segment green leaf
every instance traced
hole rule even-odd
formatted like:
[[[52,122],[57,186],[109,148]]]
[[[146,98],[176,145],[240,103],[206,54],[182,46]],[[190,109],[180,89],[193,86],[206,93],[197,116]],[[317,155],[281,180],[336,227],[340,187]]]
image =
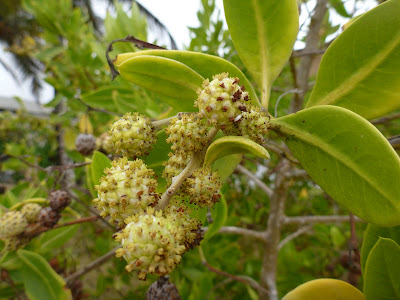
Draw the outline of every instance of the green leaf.
[[[224,182],[234,171],[236,167],[241,161],[244,155],[240,154],[231,154],[233,155],[228,155],[218,159],[213,162],[212,166],[212,170],[214,171],[218,171],[220,178],[221,182]]]
[[[329,0],[329,2],[330,4],[339,15],[345,18],[350,18],[351,16],[347,11],[345,7],[344,2],[341,0]]]
[[[386,114],[400,107],[400,0],[389,0],[363,15],[351,24],[331,45],[323,57],[318,74],[316,84],[306,107],[321,105],[334,105],[347,108],[368,119],[375,118]]]
[[[11,270],[20,269],[21,267],[21,262],[16,254],[16,252],[14,251],[7,251],[9,252],[5,252],[0,259],[0,268],[2,269]]]
[[[265,148],[249,139],[243,137],[233,136],[226,136],[216,140],[211,144],[207,150],[204,163],[205,166],[208,166],[216,160],[225,156],[233,154],[241,154],[250,153],[263,158],[267,159],[271,158],[268,152]]]
[[[201,88],[204,78],[192,69],[185,65],[177,61],[168,58],[144,55],[139,56],[133,56],[119,65],[118,69],[122,77],[133,83],[165,96],[164,101],[178,111],[195,111],[194,101],[197,97],[196,91]]]
[[[169,50],[147,50],[134,53],[127,53],[119,54],[114,62],[116,66],[120,65],[126,60],[134,56],[147,55],[164,57],[178,61],[184,64],[198,73],[203,77],[211,80],[213,75],[225,72],[228,72],[231,77],[238,77],[248,92],[253,104],[259,106],[260,104],[258,98],[250,81],[246,77],[240,69],[230,62],[219,57],[207,54],[189,51]]]
[[[106,110],[118,113],[124,113],[134,111],[138,111],[139,107],[134,103],[135,99],[133,97],[134,90],[122,87],[110,86],[106,86],[95,91],[83,94],[81,97],[82,101],[94,108],[106,109]]]
[[[380,237],[389,238],[393,240],[400,245],[400,226],[390,227],[379,227],[372,224],[368,224],[367,228],[364,234],[364,239],[362,244],[361,253],[361,266],[363,274],[364,274],[366,262],[369,254],[371,250],[378,241]]]
[[[167,137],[164,130],[157,132],[157,142],[153,147],[149,154],[144,160],[148,168],[153,169],[159,178],[161,178],[163,170],[164,170],[163,162],[167,161],[169,158],[168,153],[172,150],[170,149],[171,145],[166,142]]]
[[[65,282],[49,265],[43,257],[33,252],[25,250],[18,250],[17,254],[23,263],[23,282],[27,296],[32,300],[63,300],[72,299],[70,290],[65,287]]]
[[[305,169],[320,187],[326,191],[330,196],[362,219],[380,226],[394,226],[400,224],[400,160],[396,153],[388,142],[376,128],[363,118],[346,109],[334,106],[317,106],[280,118],[271,120],[272,127],[284,137],[284,141]]]
[[[393,240],[385,238],[380,238],[372,249],[368,257],[366,264],[364,278],[364,293],[367,300],[373,300],[377,299],[381,300],[400,299],[400,286],[399,282],[400,274],[400,247]]]
[[[73,225],[71,226],[64,227],[53,229],[45,233],[40,236],[39,244],[40,244],[39,248],[37,252],[42,253],[46,253],[56,248],[58,248],[65,244],[66,242],[74,236],[77,231],[79,227],[79,225]]]
[[[364,300],[365,298],[363,294],[359,290],[348,283],[340,280],[334,279],[317,279],[305,283],[299,286],[287,294],[282,300],[347,300]]]
[[[296,0],[284,0],[276,1],[254,0],[247,1],[239,0],[224,0],[224,7],[226,19],[231,37],[235,47],[243,63],[247,67],[254,77],[262,92],[263,98],[261,102],[265,108],[267,104],[272,82],[279,74],[289,58],[298,33],[299,19],[298,9]]]
[[[225,198],[223,194],[221,194],[221,198],[219,202],[215,204],[211,212],[212,213],[213,223],[209,225],[209,227],[204,237],[205,240],[209,239],[218,232],[221,227],[225,224],[227,217],[228,210],[227,205]]]
[[[91,169],[93,184],[97,186],[100,182],[100,178],[104,175],[104,169],[110,167],[111,167],[111,162],[109,158],[104,154],[98,151],[94,151],[93,157],[92,160]]]
[[[95,197],[95,189],[94,191],[95,185],[93,181],[92,168],[91,164],[85,166],[86,174],[85,179],[86,177],[86,184],[88,189],[93,197]],[[91,162],[91,160],[90,159],[85,157],[85,162]]]

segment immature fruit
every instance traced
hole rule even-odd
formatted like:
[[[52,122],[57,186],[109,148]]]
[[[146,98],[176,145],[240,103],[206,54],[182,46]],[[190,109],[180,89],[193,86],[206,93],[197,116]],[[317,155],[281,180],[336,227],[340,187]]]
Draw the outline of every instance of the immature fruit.
[[[227,126],[223,131],[225,135],[230,135],[247,137],[257,143],[262,144],[264,141],[264,135],[268,134],[268,130],[269,118],[266,112],[262,111],[260,108],[252,106],[248,112],[243,112],[240,119],[231,126]]]
[[[189,162],[194,152],[188,151],[179,151],[175,153],[169,153],[170,159],[162,164],[165,166],[162,176],[166,179],[168,187],[172,184],[173,178],[181,173],[185,168]],[[186,180],[181,186],[178,191],[176,191],[175,195],[183,198],[186,194],[185,190]]]
[[[28,223],[24,215],[19,211],[11,211],[7,212],[1,217],[0,222],[0,237],[10,237],[18,235],[24,232],[28,224]]]
[[[116,150],[111,140],[111,137],[108,132],[105,132],[97,139],[96,143],[98,148],[104,151],[105,153],[110,154],[115,154],[116,152]]]
[[[201,207],[212,207],[215,203],[219,201],[220,197],[219,190],[222,186],[217,172],[211,172],[211,169],[208,167],[204,167],[196,170],[186,181],[187,183],[187,190],[190,196],[190,202],[200,206]]]
[[[26,237],[18,236],[12,236],[10,237],[4,238],[4,247],[3,249],[7,251],[14,251],[24,247],[28,244],[30,239]]]
[[[201,226],[201,222],[197,219],[189,217],[190,209],[183,204],[178,204],[170,201],[169,205],[165,208],[163,212],[168,221],[175,226],[176,226],[180,233],[183,238],[180,243],[185,246],[185,252],[199,245],[203,237],[202,232]]]
[[[49,200],[50,206],[54,211],[58,211],[59,213],[61,211],[71,203],[71,198],[68,192],[63,190],[56,190],[52,192],[51,192],[49,196]]]
[[[227,73],[223,73],[218,75],[213,76],[213,80],[210,83],[208,79],[203,83],[203,89],[199,94],[199,96],[195,104],[199,109],[200,113],[206,117],[211,124],[221,126],[228,126],[234,123],[242,112],[247,111],[249,104],[248,105],[249,98],[248,93],[244,91],[244,86],[238,86],[239,78],[229,78]]]
[[[137,113],[132,114],[128,113],[115,122],[111,127],[109,134],[111,137],[111,141],[115,147],[117,152],[127,157],[135,157],[147,155],[156,141],[156,133],[151,123],[150,119]]]
[[[82,155],[87,156],[91,154],[96,148],[96,138],[91,134],[81,134],[76,138],[75,143],[77,151],[81,153]]]
[[[58,211],[54,211],[51,207],[46,207],[41,209],[38,219],[42,226],[50,228],[54,227],[58,222],[61,217],[61,215]]]
[[[208,141],[206,136],[207,132],[207,126],[195,115],[190,115],[184,114],[171,120],[171,124],[164,130],[168,136],[167,143],[174,143],[170,148],[174,151],[178,150],[181,151],[200,151]]]
[[[182,237],[176,227],[163,217],[161,210],[155,213],[153,208],[149,208],[146,214],[136,215],[126,219],[127,225],[121,232],[116,234],[115,239],[122,244],[122,248],[116,250],[116,256],[121,257],[123,256],[128,263],[125,269],[129,272],[134,270],[138,270],[138,278],[145,281],[147,274],[165,275],[171,272],[181,260],[181,254],[185,251],[185,247],[180,244]]]
[[[31,223],[37,222],[38,220],[39,215],[42,208],[39,204],[35,203],[27,203],[22,207],[21,212],[25,217],[28,222]]]
[[[107,175],[103,176],[100,180],[100,185],[95,186],[98,192],[98,198],[93,200],[98,209],[103,211],[99,214],[103,217],[110,216],[109,223],[114,223],[121,227],[124,225],[124,219],[135,214],[144,212],[149,205],[153,206],[157,203],[159,195],[155,192],[158,182],[153,178],[155,174],[153,170],[147,168],[143,161],[139,159],[129,162],[127,158],[120,158],[112,162],[112,167],[104,170]]]

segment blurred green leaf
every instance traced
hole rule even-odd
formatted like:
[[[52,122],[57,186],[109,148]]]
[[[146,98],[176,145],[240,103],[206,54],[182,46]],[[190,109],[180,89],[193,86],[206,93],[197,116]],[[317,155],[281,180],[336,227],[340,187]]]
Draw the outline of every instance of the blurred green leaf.
[[[40,236],[40,240],[38,241],[39,245],[39,249],[37,249],[38,253],[46,253],[54,249],[62,246],[70,239],[75,235],[80,225],[72,225],[70,226],[53,229],[45,233]]]
[[[17,253],[23,263],[22,275],[26,293],[31,300],[65,300],[72,299],[71,292],[70,290],[66,288],[64,280],[52,269],[42,256],[30,251],[24,250],[18,250]]]
[[[368,12],[351,24],[329,47],[322,59],[315,86],[306,107],[321,105],[334,105],[347,108],[368,119],[375,118],[386,114],[400,107],[400,49],[400,0],[389,0]]]
[[[334,106],[317,106],[280,118],[271,120],[271,125],[281,135],[293,154],[297,158],[313,180],[334,199],[361,218],[376,225],[385,226],[394,226],[400,224],[400,186],[398,182],[400,175],[400,159],[386,139],[373,125],[358,115],[346,109]]]
[[[266,108],[272,83],[277,77],[288,60],[292,51],[297,36],[299,25],[299,14],[296,0],[265,1],[261,0],[244,1],[240,0],[224,0],[224,7],[226,20],[232,40],[238,53],[244,64],[252,74],[258,85],[263,95],[262,104]]]
[[[227,217],[228,209],[227,204],[225,198],[223,194],[221,194],[221,197],[219,202],[215,204],[211,211],[213,220],[213,223],[210,224],[206,233],[204,237],[204,241],[209,239],[218,232],[221,227],[225,224]]]
[[[91,169],[92,177],[94,185],[98,185],[100,182],[100,178],[105,175],[104,174],[104,169],[111,167],[111,162],[109,158],[104,154],[98,151],[94,151],[92,160]]]
[[[236,168],[237,165],[242,161],[243,155],[241,154],[231,154],[233,155],[228,155],[220,158],[214,161],[212,165],[212,170],[214,171],[218,171],[220,178],[221,182],[223,182],[233,173]]]
[[[400,247],[393,240],[385,238],[379,238],[379,240],[371,250],[366,262],[364,278],[364,292],[366,300],[374,300],[378,299],[383,300],[396,299],[400,299],[400,286],[399,282],[400,274]]]

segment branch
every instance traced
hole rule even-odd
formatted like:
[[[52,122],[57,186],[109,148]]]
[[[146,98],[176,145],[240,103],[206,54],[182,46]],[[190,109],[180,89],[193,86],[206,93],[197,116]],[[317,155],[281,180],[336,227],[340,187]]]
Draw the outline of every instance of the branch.
[[[263,232],[256,231],[251,229],[244,228],[232,226],[224,226],[219,229],[218,233],[223,234],[235,234],[247,236],[252,237],[259,240],[264,240],[265,237]],[[208,227],[203,227],[202,229],[205,233],[208,229]]]
[[[307,43],[304,49],[303,48],[304,52],[309,52],[314,51],[318,48],[320,39],[320,31],[324,17],[326,13],[327,9],[327,0],[318,0],[314,10],[314,12],[310,22],[309,29],[305,42]],[[301,91],[291,104],[290,108],[290,112],[292,113],[296,112],[302,108],[304,97],[308,89],[309,74],[314,55],[306,55],[301,58],[300,64],[297,75],[298,87]]]
[[[121,246],[118,246],[99,258],[87,265],[79,271],[76,272],[67,277],[65,280],[68,287],[71,287],[73,283],[77,280],[82,276],[95,269],[99,267],[110,259],[115,256],[115,251]]]
[[[236,166],[236,170],[245,175],[255,182],[256,185],[267,194],[269,198],[274,194],[273,190],[271,189],[263,182],[250,171],[246,168],[241,165]]]
[[[303,227],[302,227],[293,233],[284,238],[279,244],[278,247],[279,250],[286,244],[292,240],[303,234],[308,233],[312,230],[313,226],[311,225],[307,225]]]
[[[390,116],[388,116],[377,119],[371,121],[371,123],[375,125],[378,124],[383,124],[387,122],[389,122],[396,119],[400,118],[400,113],[397,113],[399,114],[395,114]]]
[[[349,216],[345,215],[320,216],[316,215],[318,216],[307,216],[289,217],[285,216],[282,220],[283,224],[286,225],[290,224],[297,225],[315,224],[320,223],[328,224],[331,223],[344,222],[348,222],[349,220]],[[364,221],[357,217],[355,217],[355,221],[358,222],[364,222]]]

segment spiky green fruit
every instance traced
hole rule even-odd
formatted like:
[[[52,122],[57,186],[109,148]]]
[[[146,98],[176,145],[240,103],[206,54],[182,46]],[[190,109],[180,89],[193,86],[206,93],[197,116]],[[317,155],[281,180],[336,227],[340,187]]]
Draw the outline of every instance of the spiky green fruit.
[[[187,188],[186,189],[190,196],[190,203],[198,205],[201,207],[212,207],[215,203],[219,201],[220,197],[219,190],[222,185],[219,177],[218,172],[212,172],[209,167],[205,167],[198,169],[186,180],[187,184]]]
[[[185,168],[189,162],[194,152],[188,151],[178,151],[174,153],[169,153],[170,157],[168,161],[163,163],[164,167],[165,167],[162,176],[166,179],[168,187],[172,184],[174,177],[178,176]],[[184,197],[186,194],[185,190],[186,182],[184,182],[179,189],[175,194],[179,197]]]
[[[10,211],[8,212],[7,212],[1,217],[0,222],[0,237],[6,237],[4,238],[15,236],[20,234],[23,233],[26,228],[28,224],[28,222],[22,212],[18,211]]]
[[[202,115],[207,118],[210,123],[214,125],[220,126],[233,124],[242,112],[248,111],[248,105],[249,97],[248,93],[244,91],[244,86],[238,85],[239,79],[237,78],[229,78],[227,72],[213,76],[211,83],[208,79],[203,82],[203,91],[200,91],[199,96],[195,103]]]
[[[131,114],[132,113],[127,113],[113,124],[108,134],[111,136],[111,141],[115,148],[117,153],[121,153],[123,156],[130,157],[146,156],[151,149],[153,144],[156,143],[156,133],[150,119],[137,113]]]
[[[187,251],[199,245],[203,237],[201,226],[201,222],[197,219],[190,217],[190,208],[183,204],[179,204],[175,201],[171,201],[168,205],[163,211],[164,215],[167,219],[172,224],[177,227],[180,232],[181,236],[183,237],[180,243],[185,246],[185,250]]]
[[[39,215],[42,208],[39,204],[35,203],[27,203],[22,207],[21,212],[25,217],[28,222],[31,223],[37,222],[38,220]]]
[[[207,142],[207,126],[195,115],[190,115],[184,114],[176,118],[171,119],[170,125],[164,130],[168,136],[167,143],[172,143],[171,149],[174,151],[178,150],[183,151],[192,151],[196,152],[201,150]]]
[[[108,154],[114,154],[116,153],[116,149],[112,143],[110,134],[107,132],[102,133],[96,142],[96,147],[101,150]]]
[[[11,236],[3,239],[4,243],[4,247],[3,250],[10,251],[15,251],[26,246],[29,242],[30,239],[26,237],[18,236]]]
[[[185,246],[180,244],[182,237],[177,227],[172,224],[166,218],[162,217],[162,211],[154,212],[153,208],[149,208],[146,214],[136,215],[126,219],[127,226],[119,233],[115,234],[115,239],[122,244],[122,248],[116,250],[116,257],[124,257],[128,264],[125,269],[129,272],[137,269],[139,279],[145,280],[147,274],[165,275],[171,272],[181,260],[181,255],[185,250]]]
[[[120,227],[124,226],[124,220],[128,217],[143,212],[149,205],[153,206],[157,203],[159,195],[155,192],[158,183],[154,178],[155,174],[153,170],[147,168],[143,161],[139,159],[129,162],[127,158],[120,158],[112,162],[112,167],[104,170],[105,174],[100,180],[100,184],[95,187],[98,192],[98,198],[93,200],[98,209],[103,212],[99,213],[103,217],[110,216],[110,223],[114,223]]]
[[[257,107],[252,106],[248,112],[243,112],[240,119],[230,126],[227,126],[222,129],[225,135],[241,136],[246,137],[260,144],[264,143],[264,137],[268,134],[269,124],[269,118],[266,112],[261,109]]]

